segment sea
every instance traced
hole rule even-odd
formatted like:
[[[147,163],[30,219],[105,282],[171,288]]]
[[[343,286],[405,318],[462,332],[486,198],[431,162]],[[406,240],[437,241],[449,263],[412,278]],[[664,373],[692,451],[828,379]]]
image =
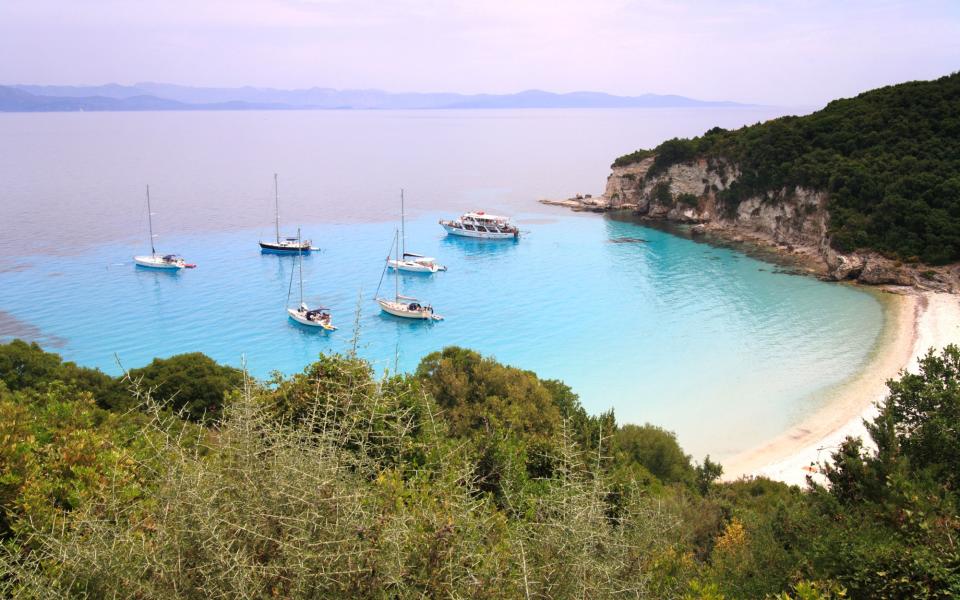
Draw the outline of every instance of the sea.
[[[619,423],[650,423],[675,431],[682,446],[696,458],[727,458],[782,433],[829,401],[832,390],[856,373],[875,351],[885,323],[881,298],[855,287],[821,282],[739,252],[649,228],[625,214],[577,214],[536,200],[602,193],[614,157],[674,137],[697,135],[714,126],[732,128],[802,111],[773,107],[732,108],[366,111],[277,111],[0,114],[0,340],[30,339],[70,360],[115,374],[158,358],[198,350],[261,378],[298,372],[322,353],[356,351],[380,373],[411,372],[424,355],[455,344],[570,385],[591,414],[612,409]],[[257,241],[274,237],[274,173],[278,173],[281,233],[309,237],[320,250],[302,258],[305,300],[330,307],[337,332],[309,330],[288,320],[285,308],[299,302],[299,258],[260,252]],[[510,215],[524,232],[518,241],[481,241],[448,237],[437,222],[471,210]],[[436,257],[449,270],[432,275],[396,274],[383,268],[400,218],[400,189],[406,198],[406,250]],[[150,184],[156,250],[180,253],[198,268],[174,273],[136,268],[131,256],[149,252],[145,187]],[[433,305],[443,322],[410,322],[382,314],[372,298],[399,293]]]

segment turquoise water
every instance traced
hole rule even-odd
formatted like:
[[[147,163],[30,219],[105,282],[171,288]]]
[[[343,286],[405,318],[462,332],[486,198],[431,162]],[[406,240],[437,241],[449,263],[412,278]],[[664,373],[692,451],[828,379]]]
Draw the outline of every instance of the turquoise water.
[[[202,351],[236,366],[245,358],[252,373],[296,372],[322,352],[349,349],[360,298],[359,352],[382,370],[411,370],[422,356],[450,344],[464,345],[571,385],[591,413],[613,408],[620,422],[651,422],[675,430],[688,452],[724,457],[776,435],[825,401],[829,387],[854,373],[870,352],[883,326],[882,308],[874,296],[853,288],[775,273],[775,266],[623,221],[536,204],[538,198],[602,192],[612,157],[674,137],[698,134],[716,125],[731,128],[783,114],[770,109],[680,109],[441,111],[276,111],[272,112],[0,114],[0,340],[16,336],[35,340],[73,360],[112,372],[180,352]],[[433,303],[445,322],[413,323],[381,315],[372,299],[397,219],[400,187],[406,188],[409,249],[439,257],[451,270],[432,276],[404,276],[403,291]],[[325,250],[304,259],[308,298],[331,306],[340,330],[329,336],[290,324],[284,311],[294,257],[260,254],[256,240],[273,232],[273,172],[280,173],[281,210],[286,234],[299,227]],[[448,239],[436,221],[472,209],[514,215],[528,235],[515,244]],[[182,252],[198,269],[175,274],[135,270],[130,257],[146,251],[145,183],[151,184],[158,250]]]
[[[851,288],[773,272],[776,268],[729,250],[712,247],[626,222],[557,210],[553,216],[519,215],[517,221],[528,234],[518,242],[488,242],[446,237],[434,216],[408,222],[408,249],[435,256],[450,269],[432,276],[401,276],[401,292],[432,303],[445,320],[437,323],[410,322],[381,314],[373,299],[393,233],[394,223],[310,224],[304,226],[322,250],[303,259],[307,300],[330,306],[340,330],[329,335],[289,323],[284,310],[296,257],[259,253],[256,230],[165,237],[161,248],[177,249],[199,268],[172,274],[134,268],[129,259],[143,244],[114,242],[66,259],[40,255],[29,257],[27,268],[0,273],[4,311],[37,329],[69,359],[113,373],[148,362],[153,357],[200,350],[230,365],[245,362],[252,373],[263,378],[273,369],[294,373],[322,352],[349,350],[352,343],[355,313],[360,309],[358,351],[380,370],[412,370],[424,354],[455,343],[570,384],[592,412],[613,408],[621,422],[652,422],[676,430],[687,451],[724,456],[777,434],[818,403],[826,387],[845,379],[868,354],[882,323],[881,307],[874,297]],[[388,271],[382,293],[393,294],[394,278]]]

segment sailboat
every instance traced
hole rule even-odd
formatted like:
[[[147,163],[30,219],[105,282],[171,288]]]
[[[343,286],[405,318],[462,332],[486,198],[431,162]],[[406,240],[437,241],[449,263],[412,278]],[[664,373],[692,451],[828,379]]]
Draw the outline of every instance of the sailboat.
[[[148,268],[168,270],[178,270],[186,268],[196,268],[195,264],[186,263],[185,259],[179,255],[173,254],[160,255],[156,252],[152,227],[152,214],[149,187],[147,184],[146,189],[146,197],[148,212],[148,219],[151,251],[151,255],[141,255],[132,257],[137,266]]]
[[[278,176],[275,172],[274,176],[275,186],[275,241],[265,241],[261,240],[259,243],[262,251],[287,253],[290,252],[304,252],[308,253],[315,249],[312,245],[311,240],[302,240],[298,237],[281,237],[280,232],[279,196],[278,187]]]
[[[433,307],[428,304],[424,304],[414,297],[400,295],[399,284],[399,269],[394,269],[395,275],[395,299],[376,297],[377,302],[383,311],[391,315],[403,318],[422,320],[433,320],[438,321],[444,318],[434,313]],[[395,231],[394,242],[398,255],[400,251],[399,231]],[[384,274],[389,264],[390,257],[388,255],[387,264],[384,268]],[[381,288],[378,286],[377,294]],[[383,279],[381,275],[381,286]]]
[[[435,273],[439,271],[445,271],[446,267],[437,263],[434,258],[419,254],[406,252],[405,247],[405,216],[404,193],[401,188],[401,214],[400,247],[398,250],[396,258],[388,258],[387,267],[400,271],[419,273]]]
[[[303,285],[302,252],[298,252],[299,287],[300,291],[300,301],[297,308],[287,308],[287,312],[290,318],[303,325],[313,327],[318,327],[328,331],[333,331],[337,329],[331,322],[330,308],[324,307],[318,307],[310,308],[304,301]],[[291,270],[291,279],[287,302],[289,303],[289,297],[292,290],[293,278],[293,273]],[[300,238],[299,229],[298,235],[295,239],[299,244]]]

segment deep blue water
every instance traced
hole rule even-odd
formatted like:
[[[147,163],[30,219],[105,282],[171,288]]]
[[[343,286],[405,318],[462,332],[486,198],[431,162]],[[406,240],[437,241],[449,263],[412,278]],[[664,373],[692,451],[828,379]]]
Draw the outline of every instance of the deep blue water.
[[[289,322],[285,308],[296,257],[261,253],[257,245],[260,230],[162,236],[158,251],[179,251],[199,268],[172,274],[135,268],[129,257],[144,250],[144,242],[112,242],[71,257],[36,255],[25,258],[26,267],[0,273],[3,311],[42,332],[38,337],[69,359],[113,373],[144,364],[155,357],[199,350],[229,365],[245,364],[255,376],[266,377],[273,369],[294,373],[322,352],[349,350],[354,336],[354,318],[359,308],[358,352],[382,370],[412,370],[425,354],[455,343],[570,384],[593,413],[613,407],[621,422],[652,422],[675,430],[688,451],[724,456],[777,434],[820,401],[827,388],[849,376],[867,356],[882,326],[882,308],[875,298],[856,289],[773,272],[777,268],[732,251],[701,244],[627,222],[557,210],[548,217],[541,213],[517,216],[527,235],[519,241],[478,241],[447,237],[437,223],[439,213],[407,222],[408,249],[438,257],[450,270],[430,276],[409,274],[400,277],[401,293],[432,303],[444,322],[411,322],[384,315],[373,300],[393,234],[395,223],[311,224],[303,228],[323,250],[303,258],[307,301],[331,306],[339,331],[327,335]],[[395,283],[392,272],[386,272],[382,294],[392,295]]]

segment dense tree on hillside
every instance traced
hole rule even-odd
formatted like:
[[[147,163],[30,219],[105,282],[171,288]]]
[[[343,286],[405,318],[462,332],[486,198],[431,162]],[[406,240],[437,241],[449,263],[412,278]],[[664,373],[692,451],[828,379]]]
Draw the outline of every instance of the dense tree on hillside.
[[[960,488],[960,431],[960,349],[950,345],[939,354],[929,353],[921,362],[918,374],[905,373],[899,380],[889,382],[890,393],[881,406],[880,414],[867,427],[874,447],[868,451],[859,439],[847,439],[835,454],[826,472],[832,486],[819,495],[822,515],[838,524],[822,534],[821,568],[838,579],[860,598],[952,598],[960,594]]]
[[[162,401],[170,408],[194,422],[209,422],[219,418],[228,395],[241,387],[243,382],[243,373],[236,368],[220,365],[202,353],[189,353],[174,356],[166,359],[155,359],[147,366],[129,371],[129,379],[136,382],[151,393],[153,397]]]
[[[27,343],[21,340],[14,340],[7,344],[0,344],[0,378],[9,390],[14,392],[25,389],[36,388],[54,381],[79,389],[91,392],[99,406],[106,408],[119,408],[131,405],[130,392],[123,383],[96,369],[82,368],[71,362],[64,362],[58,354],[45,352],[35,343]]]
[[[642,150],[616,159],[614,166],[625,165],[656,155],[650,174],[660,173],[671,165],[703,156],[719,165],[728,160],[738,166],[742,175],[719,195],[731,210],[744,198],[762,195],[775,203],[782,193],[797,186],[829,192],[832,244],[842,251],[869,248],[905,259],[937,264],[960,260],[960,72],[933,81],[911,82],[870,91],[853,98],[833,101],[821,110],[805,117],[785,117],[731,131],[715,128],[696,138],[668,140],[653,150]]]

